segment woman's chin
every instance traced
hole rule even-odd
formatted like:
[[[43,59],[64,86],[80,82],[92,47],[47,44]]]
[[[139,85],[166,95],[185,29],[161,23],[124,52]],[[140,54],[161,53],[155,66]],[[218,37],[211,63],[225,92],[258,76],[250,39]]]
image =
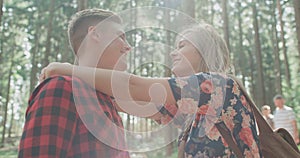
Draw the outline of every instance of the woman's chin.
[[[174,75],[178,77],[180,77],[184,76],[184,72],[180,69],[176,68],[172,68],[171,70]]]

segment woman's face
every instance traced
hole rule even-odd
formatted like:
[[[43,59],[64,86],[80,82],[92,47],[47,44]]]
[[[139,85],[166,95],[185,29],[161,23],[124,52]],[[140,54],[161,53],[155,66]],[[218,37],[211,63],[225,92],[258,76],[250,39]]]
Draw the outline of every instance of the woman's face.
[[[201,58],[200,54],[191,42],[190,43],[187,39],[183,39],[179,41],[176,47],[176,48],[177,49],[170,53],[170,55],[172,59],[172,71],[175,75],[176,76],[181,76],[179,77],[186,76],[187,76],[200,72],[200,64]]]
[[[270,113],[270,109],[264,109],[263,108],[262,113],[264,116],[268,116]]]

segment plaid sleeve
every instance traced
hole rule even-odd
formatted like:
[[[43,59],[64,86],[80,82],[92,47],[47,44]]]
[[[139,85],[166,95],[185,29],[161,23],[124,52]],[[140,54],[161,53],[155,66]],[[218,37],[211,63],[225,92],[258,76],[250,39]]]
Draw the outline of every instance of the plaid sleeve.
[[[70,147],[75,134],[77,119],[76,109],[74,105],[72,93],[71,85],[70,81],[66,81],[64,77],[54,77],[46,80],[37,87],[33,93],[29,100],[29,105],[26,112],[26,120],[23,131],[21,139],[19,146],[19,150],[18,157],[22,158],[25,157],[31,157],[29,158],[40,157],[48,158],[53,157],[67,157],[67,152]]]

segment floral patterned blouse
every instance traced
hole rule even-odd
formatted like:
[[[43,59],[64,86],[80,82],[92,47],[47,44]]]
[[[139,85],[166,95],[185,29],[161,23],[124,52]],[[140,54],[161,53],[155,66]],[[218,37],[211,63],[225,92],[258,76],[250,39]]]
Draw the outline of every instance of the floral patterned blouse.
[[[169,79],[169,83],[177,103],[176,105],[165,105],[161,111],[164,115],[161,120],[161,123],[166,124],[171,122],[185,130],[192,122],[192,126],[185,147],[185,156],[189,158],[234,158],[236,157],[223,138],[215,126],[215,123],[223,121],[226,126],[230,130],[234,140],[243,153],[245,158],[257,158],[262,157],[261,152],[259,149],[259,142],[254,117],[250,107],[235,81],[223,75],[210,73],[201,73],[188,77]]]

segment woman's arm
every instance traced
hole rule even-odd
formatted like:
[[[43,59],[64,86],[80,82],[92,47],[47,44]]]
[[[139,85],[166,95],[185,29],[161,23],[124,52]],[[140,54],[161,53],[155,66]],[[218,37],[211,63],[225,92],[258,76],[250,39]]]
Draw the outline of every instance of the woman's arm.
[[[73,75],[80,78],[85,81],[96,89],[108,95],[113,96],[117,99],[150,102],[157,104],[175,104],[176,102],[173,95],[170,87],[167,78],[150,78],[142,77],[131,74],[125,72],[103,69],[98,68],[84,67],[61,63],[52,63],[47,66],[41,73],[45,75],[41,78],[46,78],[53,75]]]

